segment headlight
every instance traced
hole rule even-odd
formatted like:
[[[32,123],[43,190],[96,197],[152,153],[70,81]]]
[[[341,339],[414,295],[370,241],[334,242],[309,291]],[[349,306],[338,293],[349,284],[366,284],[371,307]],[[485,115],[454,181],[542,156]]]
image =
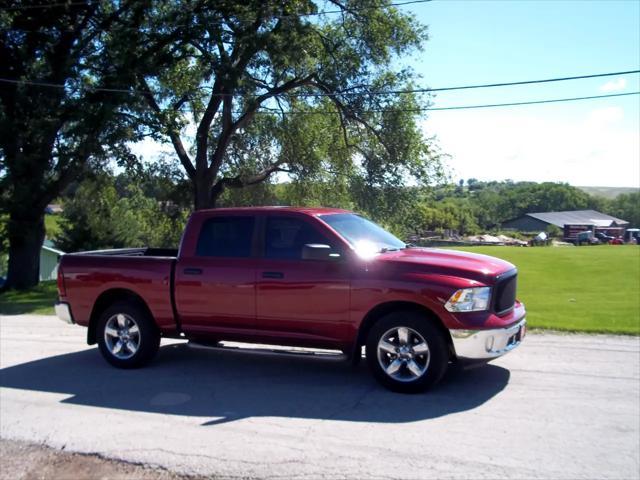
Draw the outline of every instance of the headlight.
[[[475,287],[477,288],[460,289],[453,294],[445,304],[445,308],[450,312],[467,312],[488,310],[491,297],[491,287]]]

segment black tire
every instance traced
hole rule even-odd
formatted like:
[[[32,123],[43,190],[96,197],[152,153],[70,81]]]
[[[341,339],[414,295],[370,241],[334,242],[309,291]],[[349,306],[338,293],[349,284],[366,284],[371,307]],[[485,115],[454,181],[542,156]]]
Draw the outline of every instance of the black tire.
[[[136,304],[128,302],[119,302],[112,305],[102,312],[99,318],[96,331],[96,338],[101,353],[108,363],[116,367],[125,369],[141,367],[149,363],[157,353],[160,343],[160,333],[153,319],[145,309]],[[133,332],[133,325],[137,326],[137,334],[131,333],[129,338],[133,345],[137,345],[136,350],[121,346],[122,353],[120,357],[113,353],[111,346],[119,341],[125,345],[121,338],[106,334],[107,324],[112,328],[113,322],[117,323],[119,314],[125,317],[125,326],[130,326],[128,331]]]
[[[407,311],[398,311],[386,315],[378,320],[373,326],[369,332],[366,345],[366,356],[368,365],[377,381],[390,390],[403,393],[416,393],[424,391],[438,383],[446,372],[449,358],[447,342],[439,328],[434,324],[432,320],[417,312]],[[399,347],[393,354],[378,349],[378,344],[384,336],[388,340],[387,345]],[[391,331],[398,335],[401,327],[408,328],[408,343],[402,344],[397,337],[389,336]],[[413,351],[413,346],[421,344],[423,339],[429,349],[421,355]],[[388,374],[383,364],[392,369],[391,362],[397,369],[393,375]],[[409,362],[413,362],[411,366],[421,371],[420,375],[413,374],[409,366]],[[400,346],[405,346],[408,351],[400,350]]]

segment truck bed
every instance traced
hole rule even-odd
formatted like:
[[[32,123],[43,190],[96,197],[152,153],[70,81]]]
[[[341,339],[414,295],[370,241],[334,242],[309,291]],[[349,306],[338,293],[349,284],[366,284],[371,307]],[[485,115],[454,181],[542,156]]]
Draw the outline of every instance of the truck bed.
[[[133,256],[156,257],[167,257],[176,258],[178,253],[178,249],[143,247],[139,247],[135,248],[127,248],[117,249],[99,250],[74,253],[70,255],[95,256],[125,256],[129,257]]]
[[[63,300],[69,301],[73,308],[72,314],[75,322],[81,325],[88,325],[91,319],[93,309],[101,300],[116,293],[128,292],[141,298],[149,308],[159,327],[166,335],[175,331],[177,327],[174,311],[172,288],[177,249],[138,248],[103,250],[75,253],[63,255],[60,264],[60,270],[67,296]]]

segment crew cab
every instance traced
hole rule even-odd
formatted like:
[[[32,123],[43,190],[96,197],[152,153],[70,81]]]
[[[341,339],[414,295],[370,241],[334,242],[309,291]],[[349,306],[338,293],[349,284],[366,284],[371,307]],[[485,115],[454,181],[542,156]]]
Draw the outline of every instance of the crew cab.
[[[517,347],[525,336],[525,308],[516,298],[517,269],[510,263],[488,256],[447,250],[419,248],[406,244],[364,217],[345,210],[322,208],[263,207],[259,208],[225,208],[197,211],[189,218],[178,251],[148,248],[108,250],[63,255],[58,270],[59,300],[55,308],[59,318],[88,328],[87,343],[96,344],[107,362],[121,368],[140,367],[153,359],[162,338],[184,338],[201,346],[220,347],[222,341],[335,350],[358,362],[364,346],[367,362],[376,379],[390,389],[403,392],[423,391],[440,380],[451,362],[487,361],[502,355]]]

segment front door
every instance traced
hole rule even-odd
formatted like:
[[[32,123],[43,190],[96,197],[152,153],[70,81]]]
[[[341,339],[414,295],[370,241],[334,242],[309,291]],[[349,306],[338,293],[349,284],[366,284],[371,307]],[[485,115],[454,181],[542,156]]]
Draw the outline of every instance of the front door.
[[[263,243],[263,255],[258,265],[256,306],[257,314],[256,329],[265,335],[285,339],[290,343],[314,346],[335,346],[342,343],[349,335],[349,326],[350,272],[344,256],[326,260],[302,260],[302,250],[305,244],[326,244],[337,250],[328,236],[314,223],[314,219],[303,216],[281,214],[266,216]]]

